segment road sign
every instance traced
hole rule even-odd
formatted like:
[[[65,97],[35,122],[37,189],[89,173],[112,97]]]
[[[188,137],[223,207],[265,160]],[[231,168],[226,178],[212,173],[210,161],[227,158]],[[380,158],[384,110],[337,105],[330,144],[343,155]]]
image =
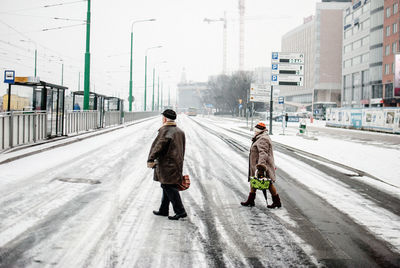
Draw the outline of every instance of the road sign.
[[[304,53],[300,53],[282,52],[272,52],[272,58],[271,62],[274,63],[279,63],[298,64],[304,64]]]
[[[267,95],[251,95],[250,98],[250,102],[263,102],[265,103],[270,101],[270,96],[269,94]]]
[[[270,98],[270,93],[271,87],[270,89],[270,84],[256,84],[252,83],[251,85],[250,92],[250,101],[253,102],[268,102]]]
[[[278,100],[278,104],[284,104],[284,97],[279,97]]]
[[[281,74],[301,75],[304,75],[304,65],[296,64],[282,64],[274,63],[276,64],[272,64],[272,69],[271,73],[276,75]]]
[[[289,75],[272,75],[271,78],[271,85],[275,86],[279,85],[290,86],[303,86],[304,84],[304,78],[303,76]]]
[[[15,71],[11,70],[5,70],[4,75],[4,83],[6,83],[13,84],[15,81]]]

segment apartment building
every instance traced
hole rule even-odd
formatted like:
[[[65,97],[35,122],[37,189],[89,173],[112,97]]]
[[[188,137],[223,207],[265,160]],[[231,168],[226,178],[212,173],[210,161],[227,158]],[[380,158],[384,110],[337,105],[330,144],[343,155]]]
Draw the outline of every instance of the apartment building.
[[[342,63],[343,11],[352,4],[351,3],[331,2],[316,3],[316,15],[305,19],[303,25],[297,27],[283,36],[282,39],[281,51],[286,52],[299,52],[305,54],[305,64],[304,87],[280,86],[281,95],[286,97],[285,99],[286,103],[296,106],[301,105],[311,108],[312,102],[335,102],[340,105],[340,98],[342,83]]]
[[[400,37],[399,30],[399,22],[400,18],[399,5],[400,0],[384,0],[384,22],[383,27],[384,31],[383,42],[383,62],[382,69],[383,93],[383,107],[400,107],[400,92],[394,90],[395,73],[396,69],[395,60],[395,56],[399,51],[399,41]],[[397,79],[400,79],[400,73],[399,66],[397,66]]]

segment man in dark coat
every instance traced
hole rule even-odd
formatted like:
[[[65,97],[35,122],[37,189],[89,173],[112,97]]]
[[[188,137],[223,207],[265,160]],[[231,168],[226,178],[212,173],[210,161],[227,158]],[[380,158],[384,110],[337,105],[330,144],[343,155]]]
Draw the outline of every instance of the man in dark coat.
[[[181,183],[183,177],[182,173],[185,149],[185,135],[183,131],[177,127],[175,120],[176,118],[176,114],[173,110],[167,109],[162,113],[163,117],[163,126],[159,129],[158,134],[151,147],[147,162],[147,166],[154,169],[154,180],[160,182],[163,193],[161,205],[158,211],[153,211],[154,214],[160,216],[167,216],[171,220],[178,220],[187,216],[186,212],[181,199],[177,186],[177,184]],[[169,212],[169,203],[172,203],[175,214],[175,216],[168,216]]]
[[[268,208],[277,208],[281,207],[281,201],[274,184],[276,180],[275,168],[273,151],[272,142],[267,132],[266,125],[260,121],[255,127],[255,134],[252,140],[252,144],[250,149],[249,160],[249,168],[248,179],[250,182],[250,177],[258,176],[262,173],[262,177],[270,178],[271,182],[269,188],[269,190],[272,196],[273,202],[271,205],[267,205]],[[247,201],[241,203],[241,205],[246,206],[255,206],[256,189],[252,188],[250,184],[250,192]]]

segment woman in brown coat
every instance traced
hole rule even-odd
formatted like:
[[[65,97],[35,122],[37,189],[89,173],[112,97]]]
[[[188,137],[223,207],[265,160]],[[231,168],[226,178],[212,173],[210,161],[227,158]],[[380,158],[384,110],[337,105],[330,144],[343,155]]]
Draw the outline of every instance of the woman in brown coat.
[[[265,124],[260,122],[255,127],[255,135],[252,140],[253,142],[250,149],[249,162],[249,182],[251,177],[255,176],[257,169],[257,175],[261,174],[265,177],[271,179],[269,190],[272,196],[273,203],[266,206],[269,208],[281,207],[280,199],[275,186],[274,187],[274,182],[276,181],[274,160],[272,144],[271,140],[267,132]],[[250,184],[250,191],[247,202],[241,202],[241,205],[246,206],[255,206],[256,189],[252,188]]]

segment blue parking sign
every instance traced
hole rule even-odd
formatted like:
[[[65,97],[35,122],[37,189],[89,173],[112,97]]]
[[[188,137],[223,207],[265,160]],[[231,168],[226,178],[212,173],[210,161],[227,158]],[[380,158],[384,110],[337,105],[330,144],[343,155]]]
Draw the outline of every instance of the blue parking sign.
[[[272,59],[278,59],[279,55],[279,53],[277,52],[272,52]]]
[[[278,77],[277,79],[277,75],[272,75],[271,80],[273,81],[277,81]]]
[[[272,70],[278,70],[278,64],[272,64]]]

